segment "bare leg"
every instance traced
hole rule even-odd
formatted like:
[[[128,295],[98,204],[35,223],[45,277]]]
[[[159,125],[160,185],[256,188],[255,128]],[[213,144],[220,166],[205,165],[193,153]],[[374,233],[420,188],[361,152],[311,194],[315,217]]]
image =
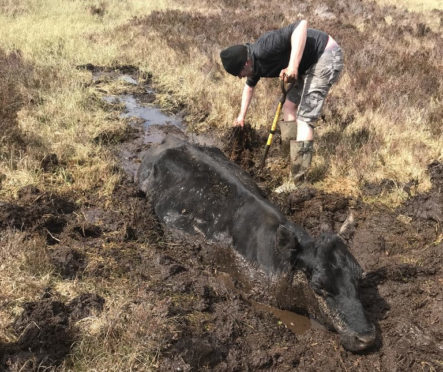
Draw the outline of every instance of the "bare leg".
[[[308,124],[300,120],[297,120],[297,141],[309,141],[313,140],[314,135],[314,131],[312,127]],[[295,121],[297,117],[297,105],[289,100],[286,100],[283,106],[284,121]]]
[[[288,100],[287,99],[283,105],[283,111],[284,121],[294,121],[296,120],[297,110],[297,105],[294,103]]]
[[[314,132],[313,127],[312,127],[308,124],[307,123],[300,120],[297,120],[297,141],[312,141],[314,137]]]

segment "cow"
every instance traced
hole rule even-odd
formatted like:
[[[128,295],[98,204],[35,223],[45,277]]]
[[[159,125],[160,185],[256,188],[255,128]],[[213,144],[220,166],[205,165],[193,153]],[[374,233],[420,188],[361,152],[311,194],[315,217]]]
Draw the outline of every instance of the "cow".
[[[268,201],[250,176],[238,166],[226,158],[220,150],[214,147],[205,147],[192,144],[178,137],[167,136],[161,144],[154,145],[145,153],[137,173],[139,188],[145,193],[158,217],[166,226],[190,234],[200,234],[209,240],[229,244],[248,264],[259,267],[269,278],[293,277],[294,273],[303,273],[321,309],[323,320],[339,333],[342,346],[351,351],[367,350],[375,341],[376,335],[375,326],[367,318],[359,298],[358,283],[362,276],[362,269],[341,238],[333,233],[325,233],[315,240],[300,226],[288,220],[278,208]]]

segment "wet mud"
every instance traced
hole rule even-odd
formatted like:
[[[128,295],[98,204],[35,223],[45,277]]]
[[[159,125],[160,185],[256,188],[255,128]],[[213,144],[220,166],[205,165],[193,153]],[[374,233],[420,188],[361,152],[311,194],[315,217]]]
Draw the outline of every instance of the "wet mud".
[[[260,145],[262,141],[256,130],[255,132],[249,123],[242,127],[238,126],[231,128],[223,138],[224,146],[224,151],[229,159],[241,165],[245,169],[253,168],[256,165],[253,153]]]
[[[395,210],[336,194],[326,194],[306,185],[290,193],[276,194],[271,191],[283,181],[286,158],[282,159],[278,132],[274,138],[265,169],[258,169],[268,133],[246,126],[215,135],[196,137],[175,121],[157,123],[128,116],[130,133],[109,144],[114,150],[124,176],[114,191],[111,204],[106,206],[98,199],[91,199],[78,206],[71,195],[49,195],[32,188],[22,190],[16,203],[0,203],[0,229],[15,228],[25,231],[29,236],[40,235],[46,239],[48,260],[54,268],[53,274],[67,280],[86,277],[127,278],[139,291],[132,301],[139,304],[149,298],[151,311],[163,319],[151,339],[158,339],[158,371],[232,370],[315,371],[323,370],[380,371],[435,371],[441,368],[443,347],[442,306],[442,242],[441,219],[443,163],[430,163],[429,170],[433,186],[429,192],[413,196]],[[275,311],[277,304],[268,303],[268,289],[252,281],[229,248],[167,230],[158,221],[149,204],[134,182],[134,175],[144,151],[171,132],[195,142],[209,140],[254,177],[264,194],[290,218],[316,237],[325,230],[340,233],[367,274],[361,284],[361,298],[370,319],[378,325],[378,339],[372,350],[359,354],[346,351],[341,345],[337,334],[312,324],[300,303],[300,318]],[[24,304],[22,313],[10,326],[17,336],[17,343],[1,345],[1,368],[8,370],[36,370],[37,366],[54,367],[66,359],[78,336],[76,321],[104,309],[104,300],[97,294],[85,294],[65,303],[50,288],[39,301]],[[49,171],[58,162],[49,158],[42,166]],[[124,72],[137,82],[137,72],[130,69]],[[135,98],[136,105],[146,105],[148,100]],[[95,74],[102,71],[92,65],[87,68]]]
[[[93,313],[99,314],[103,309],[104,299],[95,294],[85,293],[67,303],[62,302],[54,298],[50,290],[43,294],[39,301],[25,303],[21,314],[10,327],[18,337],[17,342],[5,345],[0,343],[0,370],[16,370],[27,371],[42,370],[59,365],[70,351],[73,344],[77,338],[75,323]]]

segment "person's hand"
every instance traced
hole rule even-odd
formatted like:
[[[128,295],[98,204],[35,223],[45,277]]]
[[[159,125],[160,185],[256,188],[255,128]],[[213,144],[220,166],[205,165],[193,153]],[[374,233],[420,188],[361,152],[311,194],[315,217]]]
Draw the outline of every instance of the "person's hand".
[[[239,118],[236,118],[233,124],[233,126],[239,126],[243,127],[245,123],[245,119],[241,117],[237,117]]]
[[[281,70],[279,77],[282,80],[287,83],[294,83],[297,79],[298,71],[289,67],[285,68],[286,69]]]

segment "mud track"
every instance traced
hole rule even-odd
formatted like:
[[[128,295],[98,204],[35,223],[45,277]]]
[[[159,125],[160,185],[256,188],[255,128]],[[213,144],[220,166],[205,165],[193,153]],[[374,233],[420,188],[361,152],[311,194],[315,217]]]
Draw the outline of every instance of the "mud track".
[[[48,258],[54,267],[54,274],[66,279],[90,277],[109,278],[121,277],[130,280],[138,293],[130,300],[135,304],[149,304],[151,312],[163,320],[153,328],[153,339],[158,339],[159,353],[158,369],[166,371],[213,370],[217,371],[234,370],[315,371],[323,370],[386,371],[435,371],[441,369],[443,348],[442,301],[442,207],[443,163],[429,164],[433,188],[425,194],[412,197],[403,205],[394,210],[335,194],[326,194],[305,186],[291,193],[275,195],[271,191],[283,181],[283,171],[274,171],[287,165],[281,156],[278,134],[274,140],[268,159],[268,166],[262,172],[257,169],[267,134],[248,127],[214,135],[224,152],[253,176],[264,192],[288,216],[315,236],[326,230],[339,232],[346,220],[347,229],[342,235],[367,274],[362,287],[362,300],[371,319],[378,324],[380,335],[375,348],[363,354],[354,354],[342,349],[337,334],[313,327],[297,335],[270,312],[253,305],[254,301],[265,301],[267,293],[260,293],[221,248],[203,241],[170,234],[159,224],[148,203],[133,182],[133,172],[144,150],[152,144],[145,138],[162,138],[146,135],[147,128],[135,119],[127,135],[110,145],[121,160],[122,182],[114,191],[111,205],[104,205],[101,200],[92,198],[79,206],[71,195],[49,195],[32,188],[25,189],[16,203],[0,203],[1,230],[11,226],[26,231],[29,236],[40,235],[46,238]],[[75,323],[92,312],[100,313],[106,305],[103,299],[95,294],[85,294],[67,303],[56,300],[49,288],[38,302],[28,303],[11,327],[20,337],[16,344],[1,345],[0,369],[34,370],[39,366],[57,366],[66,358],[75,340],[80,336]],[[159,133],[172,131],[188,136],[174,125],[163,125]],[[152,122],[151,134],[157,130]]]

